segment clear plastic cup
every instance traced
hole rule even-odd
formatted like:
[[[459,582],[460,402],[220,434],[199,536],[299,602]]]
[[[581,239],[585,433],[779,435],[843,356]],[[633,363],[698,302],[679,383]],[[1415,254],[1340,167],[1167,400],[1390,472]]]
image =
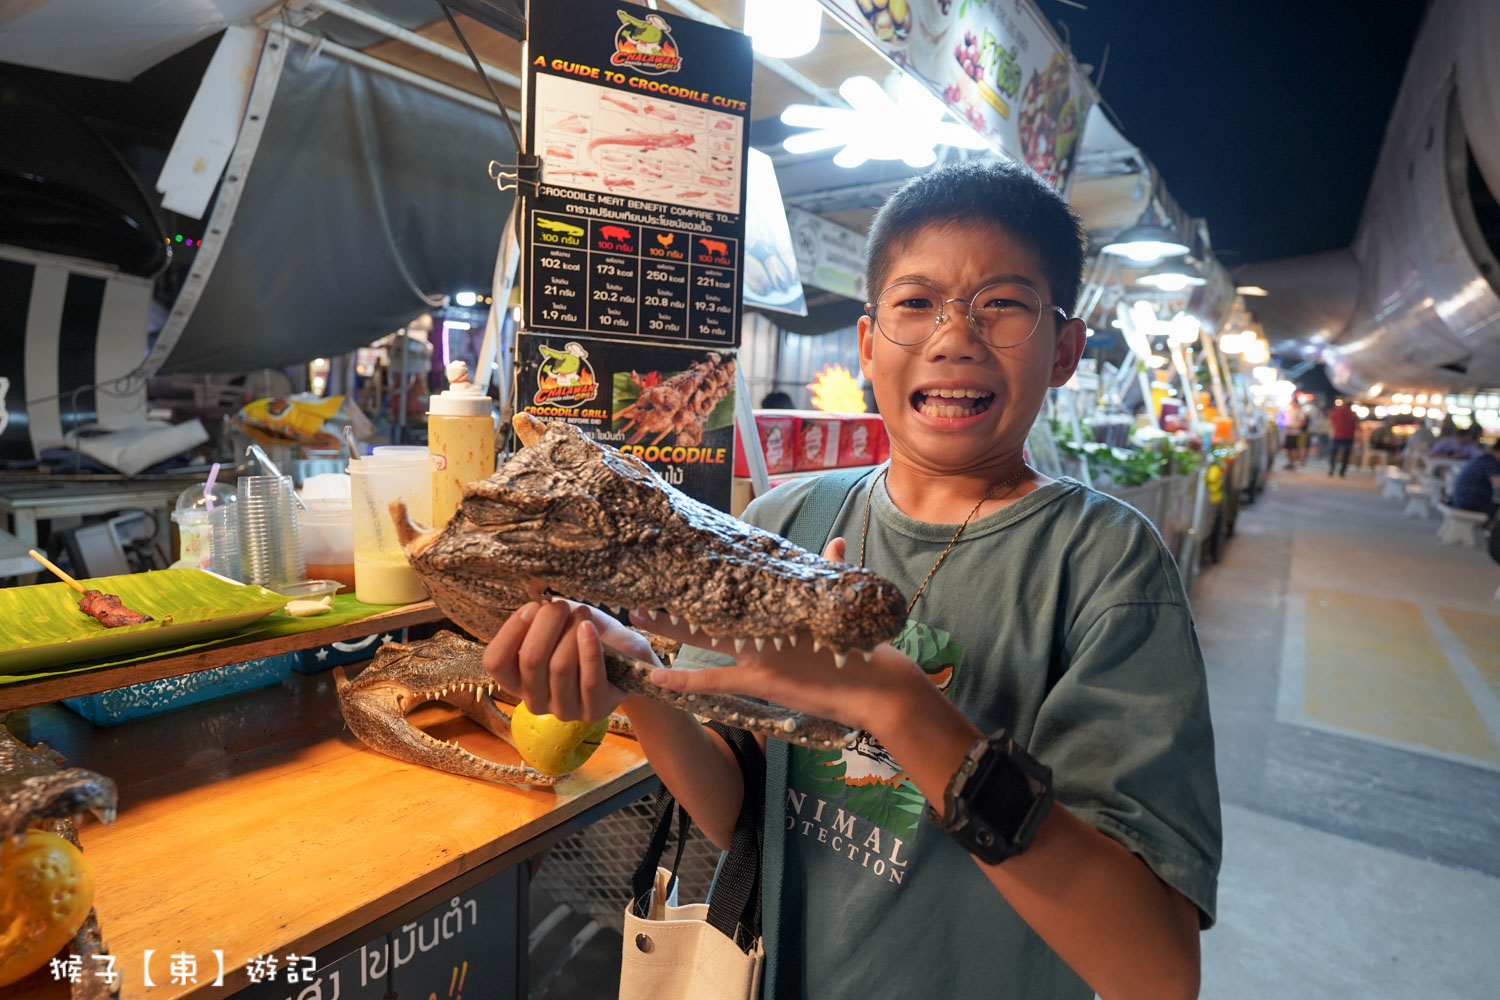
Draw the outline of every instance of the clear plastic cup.
[[[420,457],[371,457],[350,463],[352,494],[352,534],[356,596],[362,602],[376,604],[404,604],[423,600],[427,596],[420,580],[411,569],[401,548],[389,506],[398,499],[404,501],[411,520],[424,525],[430,522],[431,499],[430,470],[424,449]]]
[[[299,513],[299,526],[306,572],[309,579],[338,580],[349,590],[355,590],[352,501],[348,500],[307,499],[308,509]]]
[[[171,568],[193,568],[210,569],[213,531],[210,518],[212,510],[231,505],[237,499],[233,488],[215,484],[206,497],[201,486],[192,486],[183,491],[177,499],[171,518],[178,527],[178,558]]]
[[[291,477],[251,476],[238,479],[236,510],[237,538],[243,582],[263,585],[285,583],[305,578],[293,481]]]

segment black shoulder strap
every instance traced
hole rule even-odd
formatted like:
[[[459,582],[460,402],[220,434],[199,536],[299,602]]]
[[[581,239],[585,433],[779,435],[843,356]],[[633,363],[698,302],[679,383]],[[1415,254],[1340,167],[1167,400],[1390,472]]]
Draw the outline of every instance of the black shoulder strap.
[[[785,838],[781,825],[790,763],[789,745],[773,738],[767,740],[764,814],[767,827],[763,845],[761,882],[763,926],[774,928],[780,927],[781,886],[784,868]],[[849,493],[869,470],[856,468],[839,470],[823,475],[813,486],[789,525],[785,536],[796,545],[821,555]],[[763,997],[770,1000],[776,995],[779,961],[778,948],[767,947]]]

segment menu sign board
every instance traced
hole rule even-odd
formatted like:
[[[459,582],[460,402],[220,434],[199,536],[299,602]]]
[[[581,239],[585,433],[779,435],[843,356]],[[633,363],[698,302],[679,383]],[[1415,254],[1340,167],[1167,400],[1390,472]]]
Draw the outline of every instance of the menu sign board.
[[[543,166],[536,191],[524,191],[524,326],[532,330],[693,345],[737,346],[739,338],[751,72],[751,47],[746,36],[631,4],[577,0],[549,0],[544,14],[529,21],[526,141]]]
[[[802,209],[789,208],[787,217],[796,251],[796,257],[802,282],[829,290],[858,301],[864,301],[866,297],[864,268],[865,236]]]
[[[1030,0],[911,0],[903,4],[873,4],[866,0],[822,0],[824,6],[892,61],[926,84],[961,120],[969,123],[994,147],[1024,161],[1052,186],[1063,189],[1073,166],[1087,112],[1099,97]]]
[[[735,356],[730,352],[539,335],[524,332],[518,339],[518,409],[546,420],[563,420],[577,425],[590,436],[642,459],[671,484],[696,499],[727,511],[731,500],[734,438]]]

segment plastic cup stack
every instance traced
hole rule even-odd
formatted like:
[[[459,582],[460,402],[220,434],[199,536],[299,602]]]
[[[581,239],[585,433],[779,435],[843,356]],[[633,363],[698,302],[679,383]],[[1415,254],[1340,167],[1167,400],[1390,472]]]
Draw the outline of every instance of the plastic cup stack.
[[[212,534],[210,568],[212,572],[232,580],[243,580],[238,545],[237,503],[218,506],[209,515]]]
[[[290,477],[252,476],[240,478],[238,482],[237,518],[239,555],[244,582],[261,585],[270,585],[302,580],[305,575],[293,481]]]

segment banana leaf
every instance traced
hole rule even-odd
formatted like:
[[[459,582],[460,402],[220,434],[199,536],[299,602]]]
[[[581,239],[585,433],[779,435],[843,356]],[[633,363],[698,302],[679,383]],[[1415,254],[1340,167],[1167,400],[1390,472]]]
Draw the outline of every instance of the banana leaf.
[[[9,674],[175,645],[185,645],[228,634],[286,605],[288,598],[257,586],[241,584],[199,569],[171,569],[82,581],[86,587],[119,596],[124,607],[152,616],[153,622],[110,629],[78,609],[79,594],[64,584],[56,583],[0,590],[0,674]]]

